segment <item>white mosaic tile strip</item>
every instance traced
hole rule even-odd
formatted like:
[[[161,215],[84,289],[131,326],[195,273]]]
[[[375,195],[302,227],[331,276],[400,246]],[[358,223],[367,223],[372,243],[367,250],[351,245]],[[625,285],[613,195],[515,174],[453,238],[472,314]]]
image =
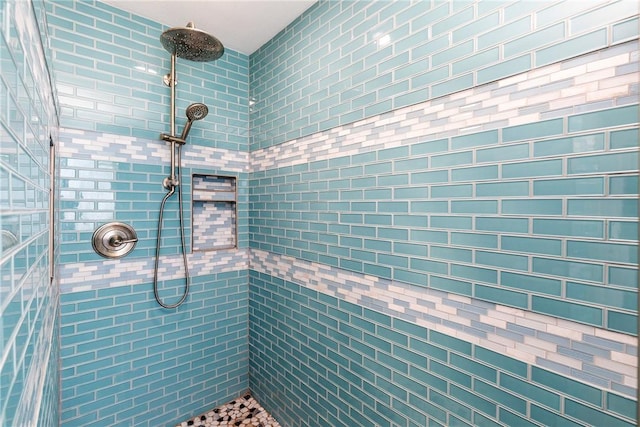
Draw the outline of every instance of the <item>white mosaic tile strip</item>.
[[[61,130],[61,137],[59,146],[60,154],[63,157],[110,161],[115,162],[130,162],[152,164],[170,164],[170,144],[160,140],[155,140],[65,128]],[[183,167],[201,167],[211,169],[214,165],[217,170],[223,170],[231,172],[247,172],[249,156],[247,152],[234,151],[194,145],[187,143],[182,150]]]
[[[352,272],[287,256],[252,249],[250,253],[250,269],[277,277],[332,296],[404,319],[425,327],[478,345],[536,366],[540,366],[590,384],[635,398],[637,385],[637,338],[565,320],[486,302],[475,300],[471,298]],[[582,353],[582,358],[568,357],[561,354],[577,350]]]
[[[193,246],[194,250],[209,250],[213,249],[234,247],[236,244],[236,220],[235,205],[229,202],[211,201],[205,202],[194,202],[193,207],[193,219],[194,223],[193,236]]]
[[[280,424],[248,393],[227,403],[186,421],[179,423],[174,427],[188,427],[192,426],[197,427],[232,426],[259,427],[280,427]]]
[[[441,138],[539,121],[575,113],[638,102],[638,45],[636,40],[609,49],[582,56],[575,59],[543,67],[492,83],[466,90],[318,133],[252,152],[250,161],[252,172],[279,167],[293,166],[311,161],[329,160],[337,155],[346,156],[384,148],[391,148],[429,138]]]
[[[75,292],[127,285],[150,283],[153,279],[154,258],[136,259],[129,259],[125,257],[120,259],[68,264],[62,264],[59,269],[60,289],[62,293]],[[248,269],[248,249],[234,249],[211,252],[195,252],[188,254],[187,258],[191,277],[231,271],[244,270]],[[181,255],[167,255],[160,258],[158,273],[159,279],[163,281],[184,278],[184,271]]]

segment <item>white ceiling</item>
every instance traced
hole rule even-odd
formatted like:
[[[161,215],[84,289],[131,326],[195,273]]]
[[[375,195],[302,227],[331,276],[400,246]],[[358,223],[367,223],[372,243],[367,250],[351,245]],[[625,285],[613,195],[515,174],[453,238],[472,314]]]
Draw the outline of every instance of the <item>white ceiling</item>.
[[[102,0],[106,3],[171,27],[182,27],[192,20],[196,27],[211,34],[220,40],[226,48],[247,54],[251,54],[274,36],[317,1],[315,0]]]

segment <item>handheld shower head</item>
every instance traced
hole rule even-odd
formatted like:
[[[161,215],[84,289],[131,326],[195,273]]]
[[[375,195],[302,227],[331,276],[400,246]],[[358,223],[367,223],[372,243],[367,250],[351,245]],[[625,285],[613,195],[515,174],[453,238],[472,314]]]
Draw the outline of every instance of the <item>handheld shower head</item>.
[[[195,103],[188,106],[186,110],[186,115],[188,119],[184,129],[180,138],[185,141],[191,129],[192,122],[196,120],[200,120],[206,117],[208,113],[208,108],[205,104],[199,103]]]

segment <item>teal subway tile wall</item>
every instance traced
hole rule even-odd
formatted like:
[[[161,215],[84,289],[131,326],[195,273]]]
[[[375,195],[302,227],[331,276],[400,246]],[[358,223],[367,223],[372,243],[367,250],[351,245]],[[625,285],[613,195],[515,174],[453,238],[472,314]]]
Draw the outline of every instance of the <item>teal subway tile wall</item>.
[[[250,57],[251,126],[250,235],[250,384],[259,400],[287,425],[323,426],[526,425],[635,425],[637,385],[638,53],[637,5],[632,2],[342,2],[320,1]]]
[[[43,1],[28,2],[2,1],[0,5],[0,19],[2,23],[0,34],[0,103],[0,231],[2,235],[0,256],[0,425],[57,425],[59,417],[59,303],[57,280],[50,268],[57,254],[51,239],[54,227],[49,214],[55,199],[51,193],[54,162],[51,156],[50,141],[57,142],[58,113],[47,62],[52,56],[47,46]]]
[[[181,156],[188,263],[192,279],[191,294],[180,308],[168,312],[155,304],[152,287],[158,214],[169,169],[169,145],[158,137],[170,129],[170,89],[161,82],[171,63],[158,38],[167,26],[95,0],[1,0],[1,30],[2,246],[0,424],[44,426],[172,426],[248,390],[285,426],[539,426],[636,425],[638,388],[638,150],[639,93],[638,4],[630,0],[557,1],[427,0],[403,1],[319,1],[250,56],[227,48],[223,57],[209,64],[178,60],[177,123],[183,125],[188,104],[205,102],[210,115],[196,122]],[[179,298],[184,286],[176,198],[167,201],[160,263],[159,293],[169,301]],[[133,225],[140,240],[127,258],[106,260],[94,253],[90,238],[97,227],[113,220]],[[232,184],[235,194],[208,205],[195,193],[216,179]],[[49,196],[51,170],[57,178],[54,199]],[[49,152],[49,135],[55,144],[55,170]],[[53,286],[48,265],[52,256],[55,264]],[[18,242],[7,248],[8,231]],[[225,230],[211,231],[218,221]]]
[[[237,396],[248,388],[248,278],[248,56],[227,48],[223,57],[212,64],[178,59],[177,126],[184,127],[186,106],[197,102],[207,104],[210,114],[194,124],[182,152],[181,178],[188,266],[192,285],[187,301],[175,311],[166,311],[155,302],[152,289],[159,210],[164,194],[163,179],[169,175],[169,143],[160,140],[159,135],[170,131],[170,90],[161,79],[170,70],[170,57],[158,40],[166,26],[97,1],[46,2],[57,90],[61,106],[60,153],[60,207],[59,211],[61,316],[61,425],[172,425]],[[236,180],[236,207],[234,245],[213,251],[198,250],[202,234],[211,231],[202,223],[199,207],[192,196],[194,175],[228,176]],[[159,259],[159,295],[168,305],[181,298],[185,283],[181,252],[177,196],[167,200]],[[105,260],[94,251],[91,242],[95,228],[112,221],[124,222],[135,228],[139,241],[126,258]]]

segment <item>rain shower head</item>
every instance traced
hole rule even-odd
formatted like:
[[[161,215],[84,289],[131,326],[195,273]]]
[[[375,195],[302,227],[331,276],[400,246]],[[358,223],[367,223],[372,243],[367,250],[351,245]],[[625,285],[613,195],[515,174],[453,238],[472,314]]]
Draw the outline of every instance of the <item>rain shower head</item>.
[[[186,115],[188,119],[184,129],[180,138],[183,140],[186,140],[190,130],[193,121],[200,120],[206,117],[208,113],[208,108],[205,104],[199,103],[193,103],[187,107],[186,111]]]
[[[184,27],[177,27],[168,29],[162,33],[160,40],[164,48],[173,55],[185,59],[198,62],[206,62],[213,61],[221,57],[224,52],[224,48],[221,42],[213,36],[201,30],[195,28],[194,23],[190,22]]]

